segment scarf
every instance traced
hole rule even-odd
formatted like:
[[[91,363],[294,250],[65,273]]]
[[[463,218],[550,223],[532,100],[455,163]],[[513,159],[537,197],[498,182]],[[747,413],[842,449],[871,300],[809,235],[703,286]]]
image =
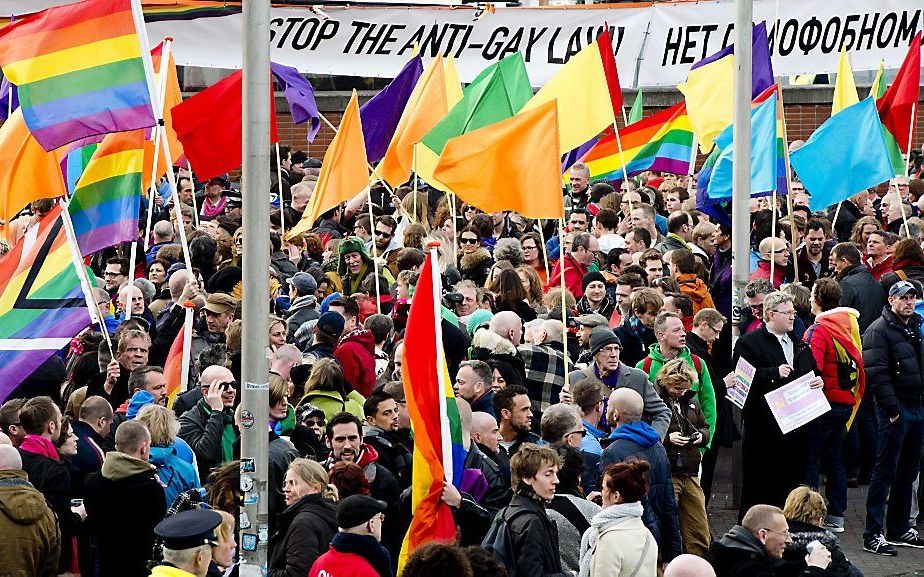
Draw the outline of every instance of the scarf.
[[[593,516],[590,529],[585,532],[581,540],[579,577],[589,577],[591,560],[598,540],[601,534],[607,530],[631,518],[641,518],[643,514],[643,505],[639,502],[632,502],[613,505],[602,510]]]
[[[233,422],[226,411],[222,411],[224,423],[221,439],[222,463],[227,463],[234,460],[234,445],[237,440],[237,434],[234,427]],[[204,399],[200,401],[200,409],[206,417],[211,414],[212,410]]]
[[[40,455],[47,457],[56,461],[60,461],[59,454],[52,441],[39,435],[27,434],[19,447],[24,451]]]
[[[218,202],[213,205],[207,197],[203,199],[201,214],[206,217],[214,218],[222,214],[226,207],[228,197],[222,196]]]

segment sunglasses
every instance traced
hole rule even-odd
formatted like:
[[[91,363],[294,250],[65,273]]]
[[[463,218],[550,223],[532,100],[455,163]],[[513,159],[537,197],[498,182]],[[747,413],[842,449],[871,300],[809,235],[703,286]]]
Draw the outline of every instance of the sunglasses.
[[[324,420],[316,419],[310,419],[306,421],[306,425],[310,427],[323,427],[325,426],[325,422]]]
[[[460,242],[463,244],[478,244],[478,239],[469,238],[465,237],[461,237]]]
[[[385,232],[386,231],[374,230],[375,236],[385,238],[389,238],[393,236],[393,233]]]

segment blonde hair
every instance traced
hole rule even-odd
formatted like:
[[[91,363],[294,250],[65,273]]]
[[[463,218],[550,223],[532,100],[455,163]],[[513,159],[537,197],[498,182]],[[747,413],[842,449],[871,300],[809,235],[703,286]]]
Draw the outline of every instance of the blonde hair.
[[[317,485],[321,488],[322,498],[337,502],[338,498],[338,490],[329,480],[328,474],[320,464],[315,461],[303,458],[299,458],[292,461],[287,469],[293,472],[301,478],[306,483],[310,485]]]
[[[220,510],[215,510],[221,515],[222,519],[221,523],[214,529],[215,536],[217,541],[226,541],[234,536],[235,532],[235,527],[236,525],[234,516],[227,512]]]
[[[230,353],[240,351],[242,348],[242,319],[235,319],[229,323],[225,330],[226,346],[226,350]]]
[[[656,377],[656,383],[662,387],[670,386],[676,388],[679,386],[684,385],[688,388],[698,381],[697,373],[687,364],[686,360],[679,358],[675,358],[665,363],[659,371]]]
[[[791,491],[787,497],[784,505],[783,512],[787,519],[795,520],[814,525],[819,524],[819,520],[823,519],[827,513],[826,505],[823,496],[818,492],[807,486],[802,485]]]
[[[143,407],[139,412],[136,418],[147,426],[151,436],[151,446],[167,446],[174,442],[179,431],[180,425],[173,411],[159,404],[150,404]]]
[[[277,374],[270,374],[269,379],[269,406],[271,407],[276,405],[285,399],[286,399],[288,392],[289,380]]]
[[[562,300],[562,287],[553,287],[555,288],[550,288],[543,299],[542,304],[544,305],[550,310],[561,306]],[[576,301],[572,293],[566,289],[564,289],[566,295],[565,304],[566,308],[572,308],[576,306]]]
[[[414,223],[420,224],[424,229],[424,236],[430,231],[428,194],[423,192],[410,192],[402,199],[401,204],[404,213],[408,215]],[[416,215],[415,212],[415,203],[416,205]],[[415,201],[415,195],[417,200]]]

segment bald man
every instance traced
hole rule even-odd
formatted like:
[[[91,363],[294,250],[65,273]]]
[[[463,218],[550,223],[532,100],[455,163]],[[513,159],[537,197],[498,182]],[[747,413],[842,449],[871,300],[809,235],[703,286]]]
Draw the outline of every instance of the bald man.
[[[751,275],[749,280],[754,280],[760,278],[770,280],[775,289],[779,289],[781,285],[787,282],[787,269],[790,259],[790,249],[789,242],[781,238],[767,237],[762,239],[758,247],[761,257],[757,268]],[[771,261],[774,262],[773,278],[770,277]]]
[[[517,314],[511,311],[501,311],[494,315],[491,319],[489,326],[489,330],[509,341],[516,347],[522,343],[523,329],[523,321]]]
[[[0,535],[4,535],[4,548],[0,558],[0,575],[56,575],[60,553],[60,535],[55,515],[48,506],[43,495],[30,484],[26,472],[22,470],[22,462],[20,454],[12,445],[2,444],[0,448]]]
[[[462,495],[462,506],[454,505],[458,491],[448,483],[444,486],[443,501],[451,506],[459,507],[456,519],[463,527],[470,526],[468,531],[463,530],[463,545],[479,544],[484,534],[484,530],[499,510],[509,504],[511,497],[511,484],[509,478],[509,465],[505,462],[505,467],[500,464],[498,454],[504,454],[485,445],[479,444],[478,438],[496,447],[500,440],[497,423],[492,415],[482,412],[472,412],[469,403],[457,397],[463,436],[463,445],[468,450],[463,468],[481,470],[488,485],[487,491],[477,503],[464,493]]]
[[[709,562],[702,558],[691,554],[682,554],[669,563],[664,573],[664,577],[716,577],[716,573],[712,566]]]
[[[205,479],[212,468],[228,463],[233,459],[233,445],[238,435],[233,423],[233,415],[238,385],[229,369],[218,365],[212,365],[203,370],[200,380],[203,398],[180,418],[180,427],[179,436],[189,444],[195,453],[201,479]]]
[[[674,492],[670,463],[658,432],[642,419],[645,404],[642,397],[636,390],[621,386],[611,393],[607,409],[607,422],[614,429],[613,442],[604,450],[600,464],[600,472],[604,473],[611,464],[638,459],[647,461],[650,465],[648,494],[643,503],[645,511],[643,521],[657,541],[662,560],[667,563],[682,553],[677,507]]]
[[[509,461],[504,451],[499,450],[502,439],[496,418],[491,414],[483,412],[472,412],[471,435],[474,445],[480,452],[497,465],[508,487],[510,486],[510,476]]]

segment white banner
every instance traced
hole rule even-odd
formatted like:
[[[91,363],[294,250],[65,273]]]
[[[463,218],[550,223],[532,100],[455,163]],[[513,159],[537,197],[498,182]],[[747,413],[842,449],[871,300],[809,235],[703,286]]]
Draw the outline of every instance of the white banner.
[[[907,51],[908,44],[916,32],[924,27],[924,5],[918,0],[813,0],[755,0],[754,5],[754,22],[767,21],[774,72],[777,76],[836,72],[841,45],[846,47],[854,71],[873,70],[884,60],[886,68],[898,68]],[[638,84],[642,86],[671,86],[683,81],[693,63],[734,42],[734,2],[702,2],[704,3],[653,4],[650,31],[644,50]],[[779,20],[779,33],[774,23]]]
[[[272,59],[307,73],[392,78],[411,56],[416,42],[425,58],[441,55],[454,57],[462,82],[469,82],[485,67],[516,51],[522,52],[533,86],[542,86],[565,61],[597,38],[608,17],[620,72],[626,76],[624,83],[631,86],[637,59],[649,18],[649,8],[609,10],[503,9],[475,21],[473,9],[324,8],[327,19],[304,9],[274,9],[271,24]],[[175,39],[174,49],[177,64],[208,67],[239,68],[242,53],[236,42],[241,33],[241,15],[217,18],[147,24],[151,43],[171,34]]]
[[[683,81],[693,63],[733,42],[734,1],[662,3],[630,8],[612,7],[497,8],[496,13],[479,14],[473,7],[370,7],[272,8],[272,58],[306,73],[392,78],[411,55],[416,41],[427,58],[440,54],[454,57],[463,83],[472,80],[484,67],[517,50],[523,54],[533,86],[542,86],[568,58],[592,41],[607,22],[611,28],[622,87],[673,86]],[[776,75],[835,72],[841,44],[847,48],[854,71],[874,70],[882,59],[887,68],[898,68],[912,35],[924,28],[924,6],[917,0],[755,0],[755,21],[767,20]],[[242,15],[217,17],[148,23],[149,39],[155,44],[166,36],[173,36],[177,64],[210,68],[240,68]],[[0,0],[0,14],[19,14],[68,0]]]

